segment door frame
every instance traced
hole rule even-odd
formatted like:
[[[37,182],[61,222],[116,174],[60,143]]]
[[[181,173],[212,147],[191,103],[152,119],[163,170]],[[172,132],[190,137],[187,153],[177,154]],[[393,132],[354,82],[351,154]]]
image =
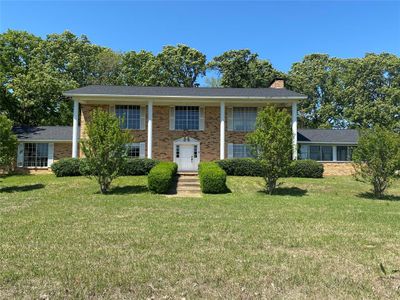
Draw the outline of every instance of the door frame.
[[[201,154],[200,147],[200,141],[190,137],[183,137],[173,141],[173,162],[177,163],[176,162],[176,146],[179,145],[188,145],[197,146],[197,158],[200,164],[200,152]],[[198,170],[193,170],[196,171]],[[179,166],[178,167],[179,169]]]

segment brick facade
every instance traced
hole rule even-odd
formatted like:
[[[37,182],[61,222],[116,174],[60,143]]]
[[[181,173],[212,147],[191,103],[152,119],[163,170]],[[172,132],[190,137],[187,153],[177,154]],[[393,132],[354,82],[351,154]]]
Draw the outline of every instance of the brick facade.
[[[339,162],[325,162],[323,163],[324,169],[324,176],[337,176],[352,175],[354,174],[354,170],[353,166],[351,162],[343,162],[345,163]]]

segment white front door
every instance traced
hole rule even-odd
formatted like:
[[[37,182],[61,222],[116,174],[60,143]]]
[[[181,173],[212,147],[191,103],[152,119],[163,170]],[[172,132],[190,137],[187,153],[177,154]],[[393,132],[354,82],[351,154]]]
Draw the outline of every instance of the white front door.
[[[175,162],[177,163],[178,167],[178,171],[196,171],[198,170],[199,158],[199,146],[196,144],[176,144],[175,147]]]

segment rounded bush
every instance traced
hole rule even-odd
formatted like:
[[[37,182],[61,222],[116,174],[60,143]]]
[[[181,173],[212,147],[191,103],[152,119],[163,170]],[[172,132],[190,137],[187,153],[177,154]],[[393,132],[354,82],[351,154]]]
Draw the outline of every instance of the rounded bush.
[[[204,162],[199,164],[199,176],[201,189],[203,193],[210,193],[214,194],[221,193],[225,193],[229,190],[226,185],[226,178],[227,174],[217,163],[213,162]]]
[[[314,160],[295,160],[290,164],[288,175],[291,177],[315,178],[322,178],[323,176],[324,169],[323,164]]]
[[[53,172],[57,177],[74,176],[78,176],[82,175],[80,171],[80,160],[77,158],[63,158],[58,161],[54,162],[51,166],[51,169]]]
[[[250,158],[234,158],[230,159],[226,159],[217,161],[215,162],[225,171],[227,175],[234,176],[255,176],[259,177],[263,176],[263,172],[261,166],[256,159]]]
[[[145,158],[143,159],[139,158],[135,158],[133,159],[127,159],[125,163],[121,172],[123,177],[124,176],[133,176],[144,175],[148,175],[150,171],[153,167],[159,163],[159,161],[151,159]]]
[[[148,189],[154,193],[163,194],[167,193],[170,189],[174,181],[174,178],[177,172],[177,164],[173,162],[160,162],[151,169],[148,175]]]

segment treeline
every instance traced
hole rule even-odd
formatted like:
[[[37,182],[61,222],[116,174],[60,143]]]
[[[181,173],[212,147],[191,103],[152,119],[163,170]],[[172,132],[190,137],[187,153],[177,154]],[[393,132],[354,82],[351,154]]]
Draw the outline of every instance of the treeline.
[[[43,39],[27,32],[10,30],[0,35],[0,78],[1,82],[0,113],[7,115],[15,124],[38,125],[71,125],[72,115],[71,102],[61,95],[63,91],[91,84],[154,86],[177,86],[190,87],[197,86],[198,78],[206,76],[206,70],[214,70],[219,74],[218,78],[205,78],[206,85],[220,87],[268,87],[273,78],[279,76],[287,79],[287,86],[291,89],[307,95],[308,99],[300,103],[300,126],[315,128],[365,128],[380,124],[391,129],[400,130],[400,58],[392,53],[368,54],[363,58],[341,59],[322,54],[307,55],[301,62],[294,63],[287,74],[277,71],[269,61],[260,59],[258,55],[247,49],[229,50],[210,60],[201,52],[185,45],[165,46],[158,55],[144,50],[119,53],[107,48],[92,44],[86,36],[79,37],[68,31],[61,34],[51,34]]]

